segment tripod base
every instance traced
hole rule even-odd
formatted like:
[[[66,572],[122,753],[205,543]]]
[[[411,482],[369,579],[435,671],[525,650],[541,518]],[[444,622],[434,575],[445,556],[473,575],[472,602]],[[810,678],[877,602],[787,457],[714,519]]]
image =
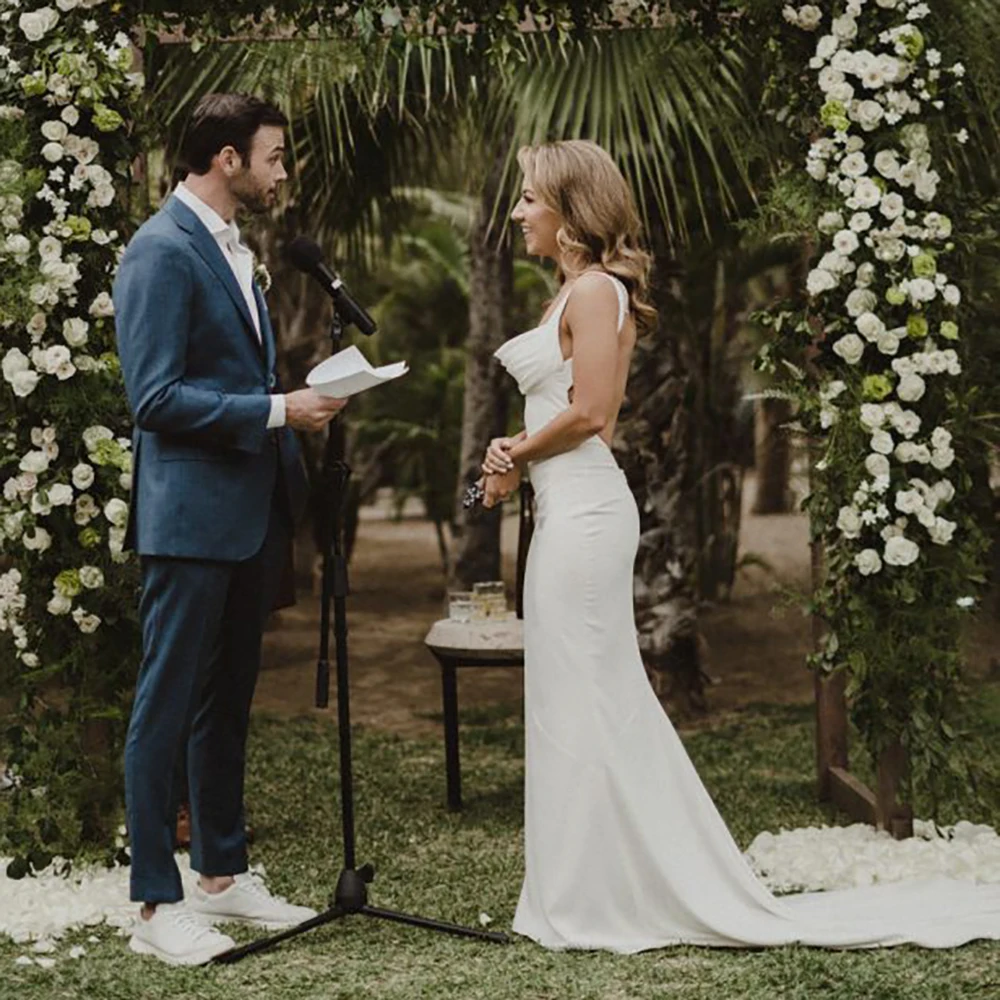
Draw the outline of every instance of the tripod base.
[[[232,964],[250,955],[269,950],[284,942],[316,928],[348,916],[357,915],[399,923],[447,934],[501,944],[509,944],[510,938],[502,932],[491,932],[368,905],[367,886],[374,878],[374,869],[369,863],[357,870],[345,869],[340,873],[331,907],[307,921],[279,933],[224,952],[212,961],[219,964]]]

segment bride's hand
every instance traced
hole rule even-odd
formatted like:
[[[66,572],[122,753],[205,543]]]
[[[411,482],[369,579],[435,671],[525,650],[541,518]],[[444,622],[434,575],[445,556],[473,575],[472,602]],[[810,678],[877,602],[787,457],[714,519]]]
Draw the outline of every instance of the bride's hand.
[[[499,437],[491,440],[481,469],[487,476],[494,475],[501,475],[509,472],[514,468],[514,464],[508,453],[509,449],[513,447],[516,442],[514,438],[508,437]]]
[[[501,474],[487,475],[484,482],[485,494],[483,501],[483,506],[488,509],[510,498],[519,486],[521,478],[520,470],[515,467],[508,472]]]

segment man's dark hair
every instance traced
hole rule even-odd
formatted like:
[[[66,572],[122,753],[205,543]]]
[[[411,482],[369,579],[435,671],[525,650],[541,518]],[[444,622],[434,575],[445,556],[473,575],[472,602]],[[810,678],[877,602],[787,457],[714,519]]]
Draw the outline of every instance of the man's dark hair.
[[[274,105],[252,95],[240,94],[213,93],[206,95],[199,100],[187,125],[180,151],[180,166],[191,173],[203,175],[210,171],[212,158],[227,146],[232,146],[239,154],[245,167],[249,166],[253,138],[262,126],[287,127],[287,117]]]

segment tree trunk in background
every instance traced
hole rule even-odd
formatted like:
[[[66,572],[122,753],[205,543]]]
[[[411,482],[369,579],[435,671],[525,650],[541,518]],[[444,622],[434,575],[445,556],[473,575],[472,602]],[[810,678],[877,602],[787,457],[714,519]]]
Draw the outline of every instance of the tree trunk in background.
[[[792,410],[790,401],[778,398],[764,398],[757,400],[755,415],[755,450],[756,492],[752,513],[760,515],[788,513],[791,508],[789,483],[791,459],[791,442],[788,433],[781,426],[791,420]]]
[[[640,539],[634,580],[636,617],[643,659],[654,678],[668,677],[668,689],[664,693],[684,711],[704,711],[705,703],[697,620],[697,572],[699,548],[693,487],[696,475],[692,457],[696,431],[692,419],[692,382],[681,361],[676,333],[670,326],[677,302],[671,288],[676,279],[667,247],[656,247],[658,264],[653,291],[660,318],[658,328],[637,342],[625,405],[615,438],[615,452],[636,499],[640,517]]]
[[[450,571],[450,587],[468,590],[474,582],[500,579],[500,542],[501,514],[499,510],[485,511],[479,506],[468,512],[462,507],[461,498],[467,486],[481,475],[481,465],[489,440],[505,433],[507,421],[506,375],[492,354],[509,336],[510,301],[513,289],[513,257],[509,235],[499,241],[490,228],[502,164],[498,161],[487,179],[470,240],[469,330],[466,353],[461,451],[456,497],[453,556]]]

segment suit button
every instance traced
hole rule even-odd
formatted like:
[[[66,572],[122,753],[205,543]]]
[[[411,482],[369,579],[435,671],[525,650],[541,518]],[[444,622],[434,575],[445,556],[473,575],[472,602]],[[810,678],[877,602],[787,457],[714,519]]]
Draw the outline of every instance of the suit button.
[[[277,383],[276,377],[273,373],[269,375],[268,384],[268,389],[274,389]]]

